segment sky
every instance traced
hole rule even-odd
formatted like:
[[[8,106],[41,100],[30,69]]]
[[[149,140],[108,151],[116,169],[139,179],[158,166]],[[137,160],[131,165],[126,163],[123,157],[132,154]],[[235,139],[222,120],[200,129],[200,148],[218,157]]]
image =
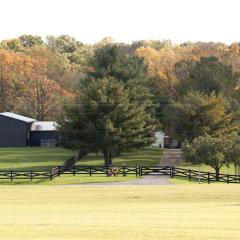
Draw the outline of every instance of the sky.
[[[240,42],[240,0],[0,0],[0,6],[1,10],[0,19],[0,40],[14,38],[24,34],[40,35],[44,38],[48,35],[52,35],[57,36],[63,34],[67,34],[84,43],[95,43],[105,37],[110,36],[117,42],[121,42],[130,43],[135,40],[150,39],[160,40],[169,39],[175,43],[179,43],[189,41],[206,41],[223,42],[229,44],[233,42]]]

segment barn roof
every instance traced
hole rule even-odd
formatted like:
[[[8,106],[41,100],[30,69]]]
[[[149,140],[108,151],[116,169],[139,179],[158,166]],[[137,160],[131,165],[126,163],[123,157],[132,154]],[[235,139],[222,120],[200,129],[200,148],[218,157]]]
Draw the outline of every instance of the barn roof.
[[[36,121],[36,119],[29,118],[24,116],[20,115],[10,112],[2,112],[4,113],[0,113],[0,115],[11,118],[22,121],[28,123],[30,123]]]
[[[31,126],[31,131],[56,131],[58,126],[59,126],[56,122],[50,121],[35,121],[37,122],[33,122]]]

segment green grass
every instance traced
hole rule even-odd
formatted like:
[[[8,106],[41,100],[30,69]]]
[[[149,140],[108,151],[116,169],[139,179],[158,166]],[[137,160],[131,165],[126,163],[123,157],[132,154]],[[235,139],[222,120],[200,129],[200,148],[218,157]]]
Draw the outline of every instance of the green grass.
[[[62,164],[66,159],[75,154],[76,153],[68,149],[60,148],[34,148],[0,148],[0,170],[17,170],[19,171],[24,170],[43,171],[47,171],[54,167]]]
[[[0,191],[0,205],[2,222],[0,228],[0,239],[17,240],[35,239],[40,240],[95,240],[144,240],[148,239],[155,240],[180,240],[225,239],[238,240],[240,235],[240,195],[239,186],[233,185],[174,185],[170,186],[55,186],[1,186]]]
[[[43,171],[47,171],[56,166],[60,165],[68,158],[77,153],[68,149],[60,148],[39,148],[0,148],[0,170],[17,170],[19,171],[24,170]],[[134,166],[136,163],[144,165],[158,165],[160,162],[162,154],[162,150],[158,149],[153,149],[147,148],[140,150],[136,151],[132,151],[128,153],[124,153],[119,157],[113,159],[113,164],[121,166],[123,165]],[[78,163],[81,165],[90,165],[103,166],[104,162],[102,154],[90,154]]]
[[[113,159],[113,165],[118,166],[126,165],[127,166],[134,166],[137,164],[139,164],[147,166],[155,166],[159,165],[162,156],[163,150],[156,148],[146,148],[139,150],[131,151],[127,153],[123,153],[118,157]],[[104,162],[103,157],[103,155],[99,153],[100,154],[90,154],[85,158],[77,164],[82,165],[103,166]]]
[[[49,179],[36,179],[32,181],[29,180],[31,179],[20,179],[12,181],[10,180],[1,179],[0,182],[1,185],[70,185],[74,184],[74,185],[90,183],[96,183],[117,182],[122,182],[136,179],[136,176],[132,175],[129,175],[125,177],[121,176],[111,177],[107,177],[104,175],[97,174],[92,176],[84,175],[74,175],[76,176],[68,175],[62,175],[50,181]]]
[[[180,185],[178,184],[183,185],[190,185],[194,184],[209,185],[207,181],[200,180],[200,184],[198,179],[192,179],[190,182],[189,179],[185,178],[177,177],[173,177],[175,178],[169,179],[169,181],[170,183]],[[218,184],[222,185],[222,184],[226,185],[228,183],[221,182],[211,181],[210,184],[218,185]],[[230,184],[232,184],[231,182]]]
[[[199,165],[195,165],[190,163],[187,163],[183,161],[178,165],[178,167],[182,167],[183,168],[195,170],[199,171]],[[230,174],[234,175],[235,174],[235,170],[233,165],[228,166],[230,167],[223,166],[220,171],[220,173],[225,174]],[[209,166],[202,164],[200,167],[200,171],[208,172],[212,172],[215,173],[215,170]]]
[[[63,175],[59,177],[54,179],[51,181],[46,181],[43,183],[41,184],[52,185],[56,185],[73,184],[77,184],[96,183],[117,182],[122,182],[136,179],[136,176],[132,175],[126,176],[127,177],[120,176],[112,177],[108,177],[101,175],[94,175],[90,177],[91,176],[81,175],[77,175],[73,177],[72,175]]]
[[[61,148],[0,148],[0,170],[12,170],[19,171],[23,170],[30,171],[30,170],[37,171],[48,171],[54,167],[60,165],[68,158],[76,153],[70,150],[65,149]],[[63,175],[57,179],[56,177],[53,181],[45,180],[33,180],[31,183],[30,179],[28,180],[15,180],[11,182],[10,180],[0,180],[0,184],[14,185],[18,185],[22,184],[27,185],[37,184],[52,185],[72,184],[93,183],[106,182],[127,181],[132,179],[136,179],[134,175],[129,175],[126,177],[119,176],[117,177],[108,177],[101,175],[93,175],[92,177],[85,175],[77,175],[74,177],[71,175]],[[158,149],[153,149],[147,148],[142,150],[134,151],[128,153],[124,153],[119,157],[113,159],[115,165],[121,166],[124,165],[129,166],[134,166],[136,163],[144,165],[158,165],[160,162],[162,154],[162,150]],[[104,162],[102,155],[91,154],[79,162],[80,165],[93,165],[102,166]]]

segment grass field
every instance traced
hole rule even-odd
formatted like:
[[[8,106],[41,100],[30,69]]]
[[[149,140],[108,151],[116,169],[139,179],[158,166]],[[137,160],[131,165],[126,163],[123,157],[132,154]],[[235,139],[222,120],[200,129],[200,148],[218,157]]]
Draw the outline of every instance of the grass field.
[[[238,240],[240,235],[240,194],[239,187],[235,185],[185,185],[170,186],[116,186],[112,187],[78,186],[1,186],[0,191],[0,208],[1,212],[0,239],[13,240],[25,240],[29,239],[44,240],[59,240],[63,239],[74,240],[149,240],[171,240],[182,239],[186,240],[225,239]]]
[[[178,165],[178,167],[182,167],[183,168],[195,170],[199,171],[199,165],[195,165],[190,163],[182,162]],[[233,165],[228,166],[230,167],[224,166],[222,167],[220,171],[220,173],[225,174],[230,174],[234,175],[235,174],[235,170]],[[213,172],[214,174],[215,170],[209,166],[202,164],[200,167],[200,171],[209,172]],[[240,175],[240,172],[239,173]]]
[[[12,181],[11,180],[3,179],[0,180],[0,185],[74,185],[90,183],[96,183],[117,182],[122,182],[131,180],[135,180],[137,178],[133,175],[129,175],[125,177],[121,176],[115,177],[108,177],[105,175],[99,174],[97,174],[92,176],[86,175],[75,175],[77,176],[69,175],[62,175],[59,177],[57,177],[50,181],[49,179],[35,179],[31,182],[30,179],[20,179]]]
[[[113,159],[113,165],[118,166],[126,165],[129,166],[134,166],[138,164],[149,166],[155,166],[159,165],[162,156],[163,150],[158,148],[147,148],[139,150],[134,150],[127,153],[122,153],[121,156],[117,157]],[[89,155],[78,163],[80,165],[88,165],[101,166],[105,163],[104,162],[102,154],[89,154]]]
[[[76,153],[70,150],[65,149],[61,148],[0,148],[0,170],[14,170],[19,171],[24,170],[31,171],[29,170],[38,171],[48,171],[52,168],[56,166],[60,165],[68,158]],[[52,185],[73,184],[91,183],[125,181],[135,179],[135,175],[129,175],[126,177],[118,176],[120,177],[107,177],[103,175],[95,175],[91,177],[87,175],[77,175],[74,177],[71,175],[63,175],[57,179],[56,177],[53,181],[45,180],[33,180],[31,183],[30,179],[28,180],[15,180],[11,182],[10,180],[0,180],[0,184],[7,184],[16,185],[25,184],[29,185],[36,184]],[[162,150],[158,149],[141,149],[143,150],[133,151],[129,153],[122,153],[121,157],[114,158],[114,165],[118,165],[121,166],[125,164],[127,166],[131,165],[135,166],[136,163],[140,163],[146,165],[158,165],[160,162],[162,154]],[[91,154],[79,162],[80,165],[97,165],[102,166],[104,162],[102,155]]]
[[[61,165],[64,161],[75,153],[70,150],[62,148],[36,148],[38,147],[32,148],[0,148],[0,170],[20,170],[18,171],[24,170],[43,171],[47,171],[56,166]]]
[[[24,170],[43,171],[47,171],[52,168],[56,166],[60,165],[68,158],[77,153],[68,149],[60,148],[0,148],[0,170]],[[122,153],[122,156],[113,159],[114,165],[127,165],[133,166],[137,163],[140,163],[144,165],[158,165],[161,159],[162,154],[162,150],[158,149],[150,149],[135,150],[128,153]],[[88,165],[103,166],[104,162],[102,154],[90,154],[78,163],[81,165]]]

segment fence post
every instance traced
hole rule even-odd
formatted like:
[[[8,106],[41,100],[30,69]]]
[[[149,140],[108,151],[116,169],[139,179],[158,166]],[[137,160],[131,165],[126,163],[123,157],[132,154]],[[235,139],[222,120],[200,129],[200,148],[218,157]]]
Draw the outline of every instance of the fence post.
[[[123,169],[123,176],[126,176],[126,168],[125,170],[126,166],[124,164]]]
[[[136,173],[136,177],[138,177],[139,173],[138,172],[139,167],[138,169],[138,164],[136,164],[135,169]]]
[[[189,168],[188,172],[188,176],[190,182],[191,180],[191,170]]]
[[[31,182],[33,178],[32,173],[32,169],[30,172],[30,176]]]
[[[92,175],[92,166],[90,166],[90,170],[89,173],[91,177]]]
[[[173,166],[170,166],[170,178],[173,178]]]
[[[208,184],[210,184],[210,173],[208,171]]]
[[[11,181],[13,181],[13,171],[11,169],[10,174]]]
[[[109,176],[109,166],[107,164],[106,169],[106,176]]]
[[[57,175],[60,176],[61,171],[61,167],[59,166],[58,165],[58,170]]]

